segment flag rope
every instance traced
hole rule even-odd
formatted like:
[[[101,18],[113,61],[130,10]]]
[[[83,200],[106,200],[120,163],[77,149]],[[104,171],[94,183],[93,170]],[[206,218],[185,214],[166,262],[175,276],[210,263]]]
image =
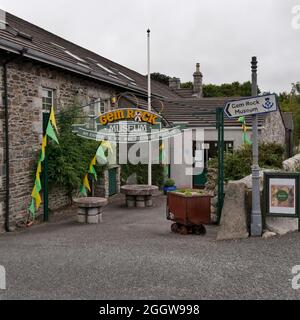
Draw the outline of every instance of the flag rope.
[[[40,194],[40,193],[42,189],[41,180],[40,176],[42,171],[42,163],[45,159],[45,154],[47,143],[47,137],[51,138],[53,140],[58,144],[59,144],[57,137],[58,130],[57,128],[53,106],[52,105],[48,122],[46,129],[46,132],[43,136],[42,141],[41,150],[37,166],[34,185],[31,195],[31,201],[28,210],[33,218],[34,219],[36,215],[36,212],[39,208],[42,201]],[[53,128],[54,126],[55,130]]]

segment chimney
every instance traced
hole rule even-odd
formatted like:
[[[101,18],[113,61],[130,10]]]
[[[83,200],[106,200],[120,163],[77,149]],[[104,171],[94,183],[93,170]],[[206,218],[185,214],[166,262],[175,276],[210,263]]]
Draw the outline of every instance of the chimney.
[[[200,98],[202,97],[202,80],[203,76],[201,72],[200,71],[200,65],[198,62],[196,65],[196,70],[193,75],[194,80],[193,85],[193,96]]]
[[[169,87],[174,90],[179,89],[180,89],[180,82],[181,84],[180,78],[172,77],[174,78],[169,78]]]

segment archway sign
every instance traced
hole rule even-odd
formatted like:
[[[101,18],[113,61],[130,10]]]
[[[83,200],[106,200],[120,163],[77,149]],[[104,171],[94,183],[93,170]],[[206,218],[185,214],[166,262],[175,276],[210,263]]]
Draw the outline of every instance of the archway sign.
[[[144,109],[134,108],[119,108],[94,117],[92,122],[89,122],[85,124],[73,124],[73,132],[83,138],[99,141],[107,140],[111,142],[120,143],[134,143],[154,141],[162,139],[166,139],[180,134],[185,126],[184,124],[179,124],[173,127],[163,127],[163,119],[161,115]]]
[[[118,108],[96,116],[86,123],[73,125],[73,132],[80,137],[97,141],[109,141],[117,144],[124,143],[130,144],[157,141],[165,141],[170,138],[180,135],[186,127],[186,123],[178,123],[174,126],[170,126],[160,114],[136,107],[129,108]],[[196,116],[205,116],[208,114],[214,114],[216,117],[216,128],[218,131],[218,197],[217,210],[218,224],[220,220],[223,204],[224,194],[224,183],[224,111],[223,107],[218,107],[216,110],[207,112],[199,112]]]

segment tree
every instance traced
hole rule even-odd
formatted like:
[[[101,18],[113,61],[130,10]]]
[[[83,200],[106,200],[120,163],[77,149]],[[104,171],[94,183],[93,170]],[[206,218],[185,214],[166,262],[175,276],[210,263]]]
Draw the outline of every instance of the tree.
[[[180,87],[184,89],[192,89],[193,88],[193,84],[190,80],[189,82],[181,83],[181,86]]]
[[[203,96],[206,97],[227,97],[240,96],[242,97],[251,96],[251,82],[249,81],[242,83],[242,84],[236,81],[231,83],[232,84],[226,83],[219,85],[209,84],[203,85]],[[258,89],[258,93],[260,93],[259,87]]]
[[[158,73],[160,72],[154,72],[156,73],[151,73],[151,79],[159,82],[166,85],[169,85],[169,79],[170,77],[164,74]]]
[[[294,130],[294,141],[295,145],[298,145],[300,140],[300,82],[296,82],[298,83],[292,83],[292,87],[290,93],[288,93],[284,92],[279,94],[279,99],[281,110],[285,112],[292,112],[293,116]]]

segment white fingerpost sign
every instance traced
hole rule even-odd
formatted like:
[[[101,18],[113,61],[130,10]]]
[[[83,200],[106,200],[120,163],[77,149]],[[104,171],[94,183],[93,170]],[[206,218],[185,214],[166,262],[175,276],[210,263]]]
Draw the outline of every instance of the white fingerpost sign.
[[[277,111],[277,100],[275,94],[270,94],[268,95],[258,96],[239,100],[231,101],[226,102],[224,110],[227,117],[231,118],[235,118],[243,116],[252,115],[262,114]]]

